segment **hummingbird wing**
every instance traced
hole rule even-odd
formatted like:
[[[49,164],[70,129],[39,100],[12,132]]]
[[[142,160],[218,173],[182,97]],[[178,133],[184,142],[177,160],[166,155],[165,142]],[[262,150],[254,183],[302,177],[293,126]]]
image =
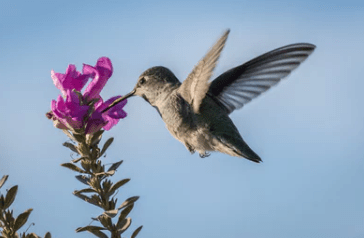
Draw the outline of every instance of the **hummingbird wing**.
[[[246,63],[231,69],[222,74],[211,82],[208,93],[218,99],[228,114],[232,112],[236,109],[239,109],[256,97],[278,83],[279,81],[287,76],[305,60],[314,50],[316,46],[312,44],[304,43],[298,43],[285,46],[274,50],[264,54],[251,60]]]
[[[187,78],[178,89],[178,93],[190,104],[195,112],[199,112],[199,108],[202,102],[202,101],[209,89],[209,80],[217,63],[218,59],[227,39],[230,30],[227,30],[223,35],[208,52],[203,59],[200,60],[198,64],[194,67],[193,71],[189,74]]]

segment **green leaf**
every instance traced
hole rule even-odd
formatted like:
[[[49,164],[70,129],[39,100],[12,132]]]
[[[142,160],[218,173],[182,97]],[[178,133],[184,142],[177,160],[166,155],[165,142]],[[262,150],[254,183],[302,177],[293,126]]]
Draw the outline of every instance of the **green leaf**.
[[[101,207],[99,204],[99,202],[93,197],[91,198],[86,196],[82,194],[76,193],[74,192],[73,194],[77,197],[78,197],[83,200],[91,204],[96,206]]]
[[[79,154],[82,156],[89,158],[90,152],[88,146],[87,147],[84,143],[80,143],[77,148],[78,151],[78,155]]]
[[[67,142],[64,142],[62,145],[70,149],[74,152],[78,154],[79,154],[79,153],[75,145],[71,143]]]
[[[83,134],[79,134],[73,133],[73,137],[75,138],[77,142],[82,143],[85,139],[84,135]]]
[[[92,230],[94,231],[88,231],[91,233],[100,238],[108,238],[108,236],[104,233],[102,231],[96,230]]]
[[[137,228],[133,233],[131,237],[131,238],[135,238],[143,227],[144,226],[141,226]]]
[[[111,167],[107,170],[109,171],[113,170],[117,170],[117,169],[123,162],[123,160],[120,161],[112,164],[112,166],[109,166]]]
[[[105,230],[107,229],[102,227],[96,226],[87,226],[83,227],[80,227],[76,229],[76,232],[90,231],[97,230]]]
[[[33,209],[29,209],[19,215],[15,220],[14,225],[14,229],[13,227],[14,231],[15,231],[19,230],[27,221],[29,216]]]
[[[134,206],[133,202],[132,204],[124,208],[124,210],[120,213],[117,224],[117,227],[121,228],[120,224],[122,223],[122,222],[128,215],[130,213]]]
[[[102,214],[103,215],[98,216],[98,219],[102,225],[106,228],[110,229],[112,226],[112,221],[110,217],[106,215]]]
[[[76,172],[83,173],[88,173],[77,166],[71,163],[63,163],[65,164],[61,164],[61,166],[68,168]]]
[[[118,212],[118,210],[116,209],[114,210],[105,211],[104,214],[112,218],[116,216]]]
[[[47,232],[44,237],[45,238],[51,238],[51,233],[49,232]]]
[[[3,217],[2,219],[6,221],[10,221],[8,222],[13,223],[15,219],[13,217],[13,210],[7,209],[6,211],[5,209],[5,213],[3,209]]]
[[[92,160],[97,160],[100,156],[100,149],[96,147],[93,147],[91,152],[91,156]]]
[[[103,147],[99,157],[100,157],[105,153],[107,149],[112,143],[114,139],[113,137],[112,137],[108,139],[105,143]]]
[[[67,129],[63,129],[63,132],[73,141],[77,141],[75,139]]]
[[[115,170],[111,170],[113,171],[103,172],[93,174],[96,176],[101,176],[102,175],[107,176],[111,176],[115,174]]]
[[[5,203],[5,199],[4,195],[1,194],[0,197],[0,211],[5,208],[3,208],[3,207]]]
[[[84,175],[79,175],[75,176],[77,180],[78,180],[83,183],[87,185],[89,185],[90,179],[88,176]]]
[[[26,238],[41,238],[35,234],[35,233],[31,233],[27,235]]]
[[[90,171],[92,167],[94,167],[92,162],[87,159],[85,159],[80,162],[82,169],[84,169],[86,171]]]
[[[125,207],[130,205],[131,204],[135,202],[139,199],[139,196],[134,196],[132,197],[131,197],[127,199],[122,203],[118,209],[120,210],[121,209]]]
[[[109,191],[108,193],[110,197],[118,188],[119,188],[131,180],[129,179],[125,179],[121,180],[112,185],[112,186]]]
[[[12,204],[15,199],[17,192],[18,186],[16,185],[9,189],[9,190],[6,195],[4,205],[4,209],[7,209]]]
[[[91,146],[97,145],[100,141],[102,137],[102,135],[104,131],[105,130],[100,130],[96,132],[91,136],[92,135],[88,136],[87,144],[89,144]]]
[[[2,187],[8,178],[8,175],[5,175],[5,177],[4,175],[0,181],[0,189]]]
[[[29,234],[32,235],[29,237],[34,238],[42,238],[34,233]]]
[[[76,190],[72,193],[76,194],[85,193],[95,192],[96,194],[96,191],[94,189],[90,188],[84,188],[86,189],[78,190]]]
[[[78,158],[71,160],[73,163],[76,163],[83,159],[87,159],[87,157],[82,157]]]
[[[112,185],[111,181],[109,179],[105,179],[105,181],[104,179],[102,183],[103,191],[107,192],[108,191],[109,191]]]
[[[131,224],[131,220],[132,222],[131,218],[127,218],[125,219],[121,222],[120,226],[117,227],[121,227],[117,230],[120,232],[121,235],[125,230],[127,230]]]
[[[3,195],[0,195],[0,212],[3,208],[4,210],[5,199]]]

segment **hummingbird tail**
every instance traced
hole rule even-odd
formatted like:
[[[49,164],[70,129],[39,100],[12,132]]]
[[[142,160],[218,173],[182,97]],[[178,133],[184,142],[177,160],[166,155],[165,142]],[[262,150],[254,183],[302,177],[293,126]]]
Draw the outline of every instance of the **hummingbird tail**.
[[[242,157],[252,161],[258,163],[262,162],[261,158],[246,144],[245,143],[246,147],[245,146],[243,150],[235,150],[234,148],[234,152],[239,156],[237,157]]]
[[[221,137],[218,139],[220,143],[221,144],[216,147],[216,150],[220,151],[220,152],[228,154],[233,156],[245,158],[254,162],[258,163],[262,162],[261,158],[247,145],[241,137],[237,140],[232,140],[234,139],[227,135],[225,135],[223,140]]]

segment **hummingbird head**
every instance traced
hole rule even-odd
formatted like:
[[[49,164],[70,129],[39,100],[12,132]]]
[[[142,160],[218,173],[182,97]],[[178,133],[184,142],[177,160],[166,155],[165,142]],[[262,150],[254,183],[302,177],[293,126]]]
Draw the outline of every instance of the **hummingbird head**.
[[[139,96],[143,98],[154,107],[158,107],[173,90],[181,85],[180,81],[176,77],[170,70],[164,67],[160,66],[156,66],[148,69],[141,74],[136,85],[132,91],[126,95],[116,100],[105,109],[101,112],[105,112],[115,105],[125,99],[135,95]]]
[[[135,87],[133,91],[135,90],[134,94],[143,98],[153,106],[157,106],[159,101],[163,101],[170,92],[181,84],[174,74],[168,69],[164,67],[160,66],[156,66],[148,69],[141,74]]]

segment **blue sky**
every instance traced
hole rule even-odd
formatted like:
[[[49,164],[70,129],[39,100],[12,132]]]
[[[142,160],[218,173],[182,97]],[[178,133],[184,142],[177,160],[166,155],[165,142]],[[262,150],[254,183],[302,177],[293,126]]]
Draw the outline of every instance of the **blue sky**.
[[[364,126],[363,96],[364,4],[357,1],[277,1],[184,1],[179,3],[171,1],[86,1],[0,1],[0,110],[0,175],[10,174],[6,188],[18,183],[19,191],[14,206],[16,215],[30,207],[35,208],[29,220],[37,224],[29,230],[41,235],[48,231],[55,237],[94,237],[87,233],[75,234],[75,228],[89,224],[91,216],[95,217],[101,213],[99,209],[83,202],[72,195],[73,190],[82,188],[72,172],[58,165],[71,159],[69,151],[61,145],[67,138],[61,131],[54,128],[44,115],[50,108],[50,101],[57,98],[59,91],[53,86],[49,71],[64,72],[70,62],[81,69],[83,63],[94,65],[99,57],[106,56],[112,60],[115,72],[101,94],[105,98],[129,92],[142,72],[151,66],[162,65],[171,69],[179,79],[183,80],[226,28],[230,28],[231,32],[214,76],[270,50],[292,43],[307,42],[317,45],[315,52],[295,71],[278,85],[230,116],[245,140],[265,162],[260,164],[218,153],[204,159],[192,155],[170,135],[157,112],[141,98],[131,98],[125,108],[129,116],[104,136],[115,138],[104,162],[109,164],[123,158],[124,162],[113,179],[132,178],[118,194],[119,201],[135,195],[141,196],[131,215],[133,221],[131,230],[144,225],[139,237],[178,238],[192,237],[229,238],[252,237],[298,238],[303,237],[357,238],[364,237],[364,156],[362,151]]]

